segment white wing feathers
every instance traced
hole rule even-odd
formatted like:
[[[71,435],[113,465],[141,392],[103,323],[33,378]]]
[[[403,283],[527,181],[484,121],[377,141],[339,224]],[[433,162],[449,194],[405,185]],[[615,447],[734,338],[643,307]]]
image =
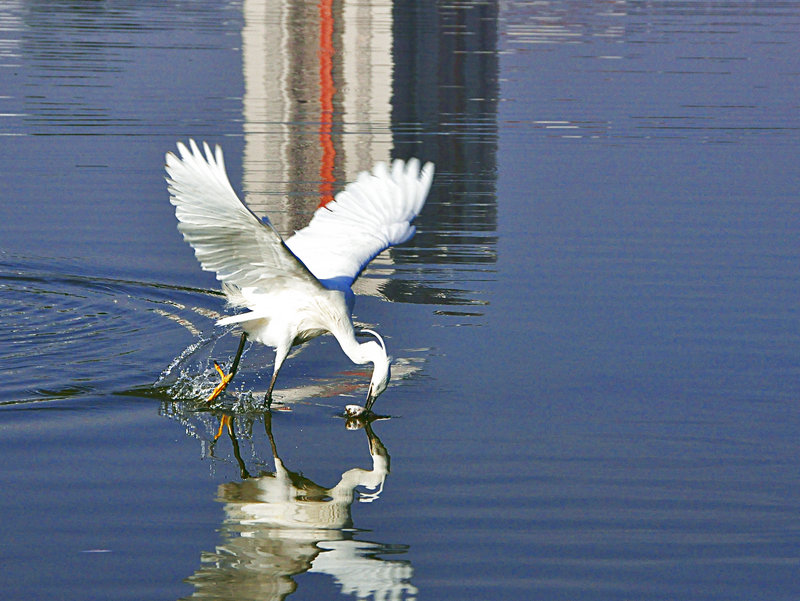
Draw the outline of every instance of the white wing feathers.
[[[337,287],[351,284],[373,257],[388,247],[405,242],[413,236],[415,229],[411,223],[421,210],[428,194],[434,171],[433,163],[428,163],[420,170],[419,160],[411,159],[407,163],[400,160],[393,161],[390,172],[385,163],[378,163],[371,173],[363,172],[328,204],[316,211],[309,225],[287,240],[286,244],[317,278],[324,281],[337,280]]]
[[[319,208],[308,225],[285,242],[266,219],[262,221],[244,205],[233,190],[226,173],[221,148],[217,146],[214,153],[205,142],[202,150],[190,139],[189,148],[178,142],[179,157],[172,153],[165,155],[170,201],[175,207],[181,233],[194,250],[203,269],[216,273],[217,279],[240,288],[254,288],[266,291],[281,285],[309,285],[319,290],[322,279],[330,287],[349,286],[371,259],[387,247],[407,241],[416,231],[411,223],[423,207],[431,184],[434,168],[429,162],[420,170],[418,160],[394,161],[390,172],[384,163],[377,164],[371,173],[363,172],[325,207]]]
[[[204,270],[215,272],[218,280],[241,287],[270,288],[289,279],[297,283],[304,282],[318,288],[319,283],[286,247],[278,233],[267,223],[262,222],[238,198],[227,177],[221,149],[218,145],[213,154],[207,143],[203,145],[205,156],[192,139],[189,148],[178,142],[180,158],[172,153],[166,155],[167,180],[170,194],[170,201],[175,207],[181,233],[193,249]]]

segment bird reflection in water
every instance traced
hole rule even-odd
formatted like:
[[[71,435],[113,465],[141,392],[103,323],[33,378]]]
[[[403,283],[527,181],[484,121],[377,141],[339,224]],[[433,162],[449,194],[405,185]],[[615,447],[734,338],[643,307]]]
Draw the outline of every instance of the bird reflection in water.
[[[189,598],[253,600],[284,599],[297,589],[295,576],[306,572],[331,575],[343,594],[353,595],[358,599],[411,599],[416,597],[416,589],[410,582],[412,567],[408,561],[379,558],[380,555],[404,553],[406,548],[400,545],[387,545],[355,539],[350,508],[354,501],[371,502],[378,498],[389,470],[390,459],[386,449],[373,430],[370,421],[350,421],[348,427],[362,427],[367,436],[373,469],[354,468],[345,471],[335,486],[326,488],[285,467],[279,456],[272,432],[272,417],[267,411],[264,421],[274,460],[274,471],[251,476],[241,458],[234,429],[227,430],[244,480],[220,485],[218,498],[224,505],[225,519],[221,529],[223,541],[214,552],[203,553],[203,566],[186,581],[196,588]],[[358,491],[361,486],[370,492]]]

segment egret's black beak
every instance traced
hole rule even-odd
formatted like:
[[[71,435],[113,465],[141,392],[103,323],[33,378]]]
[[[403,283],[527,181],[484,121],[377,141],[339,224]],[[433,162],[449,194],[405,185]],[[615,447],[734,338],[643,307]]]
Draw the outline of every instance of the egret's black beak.
[[[373,395],[373,386],[374,385],[370,384],[365,404],[365,408],[367,412],[371,412],[371,408],[375,401],[377,397],[376,395]]]

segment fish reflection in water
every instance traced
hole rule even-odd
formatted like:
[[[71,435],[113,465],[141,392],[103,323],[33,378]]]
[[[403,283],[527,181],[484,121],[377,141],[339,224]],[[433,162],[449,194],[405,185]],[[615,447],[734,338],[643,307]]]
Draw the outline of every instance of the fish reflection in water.
[[[244,480],[220,485],[218,498],[224,505],[225,518],[221,530],[224,541],[215,551],[202,554],[203,567],[186,580],[196,588],[191,598],[250,600],[284,599],[298,587],[293,577],[305,572],[331,575],[343,592],[359,599],[410,599],[416,596],[416,589],[410,582],[412,567],[408,561],[380,559],[381,554],[404,552],[406,547],[355,540],[350,507],[354,501],[371,502],[378,498],[389,470],[390,459],[387,450],[367,422],[362,424],[367,436],[373,469],[352,468],[344,472],[336,486],[326,488],[285,467],[278,454],[272,431],[271,417],[268,412],[265,416],[265,427],[274,458],[274,471],[251,477],[239,458]],[[239,459],[238,446],[234,432],[229,431],[235,454]],[[367,493],[358,492],[359,486],[368,489]]]

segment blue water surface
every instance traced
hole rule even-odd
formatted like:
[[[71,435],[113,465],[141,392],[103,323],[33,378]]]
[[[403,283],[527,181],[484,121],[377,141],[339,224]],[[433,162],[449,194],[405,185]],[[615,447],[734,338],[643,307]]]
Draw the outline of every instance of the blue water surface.
[[[510,599],[795,600],[800,594],[800,466],[798,448],[800,381],[800,170],[799,2],[342,2],[338,1],[46,2],[11,0],[0,5],[0,452],[1,581],[6,599]],[[364,402],[370,369],[350,364],[331,337],[314,340],[287,361],[276,386],[276,410],[266,414],[259,402],[271,374],[272,351],[249,346],[230,392],[213,408],[201,401],[215,383],[214,361],[230,361],[239,335],[213,325],[227,310],[213,274],[203,272],[178,232],[164,181],[164,154],[189,137],[222,145],[231,182],[250,207],[286,235],[303,226],[321,200],[377,161],[415,156],[438,165],[434,184],[411,241],[379,257],[358,283],[355,320],[382,333],[395,360],[392,384],[374,406],[385,418],[352,430],[342,415],[345,404]],[[215,439],[222,415],[232,416],[232,428]]]

